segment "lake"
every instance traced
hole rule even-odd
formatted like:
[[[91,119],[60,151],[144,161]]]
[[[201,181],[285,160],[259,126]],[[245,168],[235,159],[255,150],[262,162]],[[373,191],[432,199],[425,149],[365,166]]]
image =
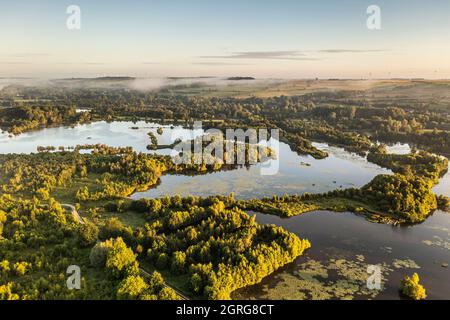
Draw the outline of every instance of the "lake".
[[[37,146],[53,146],[57,147],[62,146],[75,146],[78,144],[104,144],[115,147],[126,146],[132,146],[136,152],[149,152],[145,147],[151,142],[147,134],[150,130],[157,136],[160,144],[169,144],[177,138],[189,139],[193,134],[195,136],[203,134],[201,130],[194,131],[177,126],[172,129],[168,126],[164,126],[153,123],[148,123],[144,121],[132,122],[112,122],[100,121],[94,123],[79,125],[72,127],[62,127],[48,128],[37,131],[27,132],[17,136],[9,137],[7,133],[0,133],[0,153],[29,153],[36,152]],[[158,127],[162,127],[164,131],[162,135],[158,135],[156,131]],[[131,129],[136,126],[140,129]]]
[[[136,199],[144,197],[160,197],[166,195],[194,195],[203,196],[235,193],[237,198],[247,198],[308,192],[312,193],[325,192],[338,188],[361,187],[377,175],[383,173],[390,173],[390,171],[368,162],[365,158],[347,152],[342,149],[317,143],[313,144],[320,149],[328,152],[330,156],[322,160],[317,160],[310,156],[300,156],[293,152],[287,144],[280,143],[278,158],[279,162],[279,170],[277,174],[268,176],[261,176],[261,166],[267,164],[257,164],[249,168],[245,167],[234,170],[217,172],[194,176],[178,175],[163,175],[158,186],[147,191],[134,194],[132,198]],[[100,143],[116,147],[125,146],[131,146],[138,152],[153,153],[145,148],[151,142],[147,134],[151,130],[158,139],[159,144],[170,144],[178,138],[185,140],[201,135],[203,131],[186,129],[180,126],[163,126],[142,121],[135,122],[110,122],[101,121],[90,124],[79,125],[72,128],[68,127],[49,128],[38,131],[25,133],[11,138],[6,133],[0,134],[0,153],[27,153],[36,152],[37,146],[75,146],[79,144],[95,144]],[[171,155],[171,149],[157,150],[158,154]],[[160,135],[156,132],[160,126],[164,132]]]
[[[279,171],[274,175],[261,175],[261,167],[266,164],[259,164],[234,170],[217,172],[194,176],[176,175],[165,175],[161,177],[161,182],[156,188],[134,194],[132,198],[136,199],[144,197],[160,197],[166,195],[190,195],[206,196],[210,195],[235,193],[236,198],[244,199],[267,196],[309,192],[313,193],[326,192],[338,188],[361,187],[377,175],[383,173],[390,173],[390,171],[368,162],[363,158],[355,154],[351,154],[339,148],[330,147],[325,144],[315,144],[319,149],[327,151],[330,155],[326,159],[317,160],[310,156],[300,156],[293,152],[287,144],[280,143],[278,155],[279,165]]]
[[[234,292],[234,298],[249,299],[306,299],[311,298],[322,299],[399,299],[398,289],[402,278],[414,272],[418,273],[430,299],[450,299],[450,270],[447,266],[450,262],[450,214],[437,211],[422,224],[402,227],[367,222],[364,218],[351,213],[339,213],[324,211],[316,211],[287,219],[256,213],[256,220],[260,223],[281,226],[303,238],[309,239],[312,246],[302,257],[266,278],[259,284]],[[382,283],[382,290],[368,290],[366,283],[369,275],[366,268],[370,265],[377,265],[381,267]]]
[[[336,213],[322,211],[309,213],[287,219],[257,213],[257,222],[275,224],[310,240],[313,246],[305,255],[266,278],[260,284],[239,290],[233,294],[235,298],[250,299],[272,298],[277,299],[399,299],[398,290],[400,279],[417,271],[430,299],[450,299],[450,293],[450,214],[437,211],[422,224],[402,227],[370,223],[363,218],[351,213]],[[313,193],[329,191],[338,188],[361,187],[377,175],[391,172],[369,162],[365,158],[325,144],[314,143],[316,147],[329,153],[329,157],[319,161],[309,156],[300,156],[293,152],[288,145],[281,143],[278,154],[279,164],[278,174],[262,177],[260,169],[264,164],[195,176],[177,175],[164,175],[156,187],[144,192],[135,193],[131,198],[156,197],[176,194],[205,196],[235,192],[236,199],[309,192]],[[147,134],[151,130],[158,139],[159,144],[170,144],[178,138],[185,140],[201,135],[203,130],[194,131],[178,126],[163,126],[142,121],[136,122],[100,122],[69,127],[50,128],[11,137],[4,133],[0,134],[0,153],[27,153],[36,152],[36,146],[74,146],[78,144],[106,144],[112,146],[130,146],[139,152],[150,153],[145,147],[151,142]],[[382,290],[369,290],[366,285],[368,265],[377,265],[381,267]],[[450,195],[450,174],[447,174],[434,189],[436,193]],[[389,152],[404,153],[410,148],[406,145],[398,144],[389,147]],[[156,153],[170,155],[172,150],[164,149]],[[158,135],[156,129],[163,127],[163,133]]]

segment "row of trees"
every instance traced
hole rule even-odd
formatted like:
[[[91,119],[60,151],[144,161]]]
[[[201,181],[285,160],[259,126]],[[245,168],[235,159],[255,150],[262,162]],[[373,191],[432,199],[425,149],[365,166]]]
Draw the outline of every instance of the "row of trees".
[[[16,135],[28,131],[55,125],[80,123],[90,121],[90,117],[89,113],[77,113],[75,106],[55,106],[50,103],[46,105],[28,106],[21,106],[12,108],[0,109],[0,128]]]
[[[409,178],[420,177],[431,180],[435,185],[438,181],[448,170],[448,159],[446,158],[437,156],[424,151],[420,151],[409,154],[388,154],[383,146],[380,146],[379,148],[371,150],[367,157],[368,161],[375,163],[383,167],[390,169],[394,172],[404,175]]]
[[[432,191],[433,182],[429,179],[418,177],[409,177],[399,174],[393,175],[379,175],[360,189],[353,188],[341,190],[336,190],[321,194],[307,194],[278,197],[247,200],[241,200],[236,204],[243,209],[288,217],[319,209],[326,210],[363,212],[380,214],[396,222],[410,222],[415,223],[424,221],[438,206],[438,199],[440,203],[439,207],[445,210],[448,206],[448,197],[437,197]]]

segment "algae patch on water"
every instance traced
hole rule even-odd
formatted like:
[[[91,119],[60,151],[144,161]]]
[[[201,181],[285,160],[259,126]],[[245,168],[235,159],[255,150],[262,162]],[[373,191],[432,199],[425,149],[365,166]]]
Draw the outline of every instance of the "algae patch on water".
[[[410,269],[420,269],[420,267],[414,260],[408,259],[400,260],[402,259],[394,259],[393,264],[393,266],[397,269],[407,268]]]
[[[371,298],[376,297],[383,289],[387,274],[392,270],[389,265],[383,263],[379,265],[381,272],[381,290],[370,290],[367,285],[368,273],[367,271],[370,264],[366,263],[364,255],[356,255],[355,260],[339,259],[330,259],[324,263],[311,259],[300,265],[298,269],[291,274],[284,273],[277,276],[279,283],[274,288],[264,287],[265,294],[262,298],[269,299],[311,299],[315,300],[338,299],[353,299],[364,296]]]
[[[428,246],[434,246],[449,250],[450,250],[450,240],[449,238],[445,239],[438,236],[433,236],[433,240],[424,240],[421,242]]]
[[[414,261],[408,258],[404,259],[394,259],[391,264],[385,262],[374,265],[380,268],[380,289],[370,289],[367,283],[372,272],[370,271],[372,264],[367,262],[365,255],[355,255],[354,259],[332,258],[323,261],[319,261],[314,259],[309,259],[298,266],[296,270],[292,272],[284,272],[276,275],[271,285],[264,285],[262,289],[263,294],[256,297],[262,299],[311,300],[327,300],[331,299],[348,300],[362,298],[374,299],[385,289],[385,285],[390,274],[396,269],[417,269],[421,267]]]

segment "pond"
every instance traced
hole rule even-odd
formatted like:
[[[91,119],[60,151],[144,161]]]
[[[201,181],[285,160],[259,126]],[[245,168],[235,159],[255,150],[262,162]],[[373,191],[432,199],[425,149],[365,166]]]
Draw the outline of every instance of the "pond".
[[[11,137],[6,133],[0,133],[0,153],[31,153],[37,151],[37,146],[63,146],[67,147],[79,144],[104,144],[115,147],[130,146],[134,148],[137,152],[149,152],[145,147],[151,142],[147,134],[150,130],[157,136],[160,144],[167,144],[173,141],[178,137],[186,139],[190,138],[192,134],[195,136],[202,134],[201,130],[195,131],[176,126],[172,129],[168,126],[164,126],[144,121],[132,122],[125,121],[121,122],[117,121],[113,122],[100,121],[88,124],[73,126],[75,127],[62,127],[48,128],[37,131],[24,133],[20,135]],[[163,127],[163,134],[159,136],[156,132],[158,127]]]
[[[399,285],[402,277],[418,272],[427,291],[428,299],[448,299],[450,295],[450,270],[448,266],[450,262],[450,214],[437,211],[423,223],[419,225],[401,227],[366,222],[364,218],[351,213],[337,213],[325,211],[317,211],[286,219],[275,216],[253,213],[257,215],[256,220],[260,223],[280,226],[311,242],[312,246],[302,257],[266,278],[259,284],[236,291],[232,297],[243,299],[399,299]],[[379,265],[382,277],[381,290],[371,290],[367,289],[368,265]]]
[[[314,144],[320,149],[327,151],[330,155],[326,159],[317,160],[310,156],[300,156],[293,152],[287,144],[280,143],[278,152],[279,170],[275,175],[261,175],[261,167],[266,164],[258,164],[248,168],[244,167],[235,170],[210,173],[205,175],[190,176],[180,175],[166,175],[161,177],[161,183],[155,188],[147,191],[134,194],[132,198],[136,199],[144,197],[160,197],[166,195],[194,195],[203,196],[235,193],[236,198],[244,199],[267,196],[309,192],[314,193],[325,192],[339,188],[360,187],[367,183],[375,176],[382,173],[389,173],[390,171],[368,162],[363,158],[355,154],[351,154],[339,148],[330,147],[325,144]]]
[[[330,156],[322,160],[317,160],[310,156],[300,156],[293,152],[287,144],[280,143],[278,158],[279,162],[279,170],[277,174],[266,176],[261,175],[261,164],[229,171],[224,171],[195,176],[177,175],[164,175],[157,187],[144,192],[134,194],[132,198],[136,199],[144,197],[160,197],[166,195],[196,195],[203,196],[235,193],[237,198],[247,198],[308,192],[312,193],[325,192],[339,188],[360,187],[368,182],[375,176],[382,173],[390,173],[390,171],[368,162],[365,158],[325,144],[314,143],[315,146],[328,152]],[[104,144],[116,147],[125,146],[131,146],[138,152],[150,152],[145,147],[151,142],[147,134],[151,130],[158,139],[159,144],[170,144],[178,138],[185,140],[201,135],[203,130],[194,130],[186,129],[180,126],[162,126],[154,123],[148,123],[143,121],[133,122],[99,122],[72,127],[49,128],[12,137],[4,133],[0,135],[0,153],[27,153],[36,152],[37,146],[75,146],[79,144]],[[155,152],[159,154],[171,155],[171,150],[166,149]],[[160,136],[157,132],[158,127],[163,127],[163,132]]]

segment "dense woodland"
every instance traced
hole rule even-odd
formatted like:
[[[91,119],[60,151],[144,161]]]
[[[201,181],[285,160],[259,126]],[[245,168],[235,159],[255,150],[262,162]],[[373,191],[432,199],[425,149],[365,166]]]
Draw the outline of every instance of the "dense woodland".
[[[310,246],[309,242],[274,226],[260,226],[247,214],[237,208],[226,210],[224,202],[216,198],[201,200],[193,198],[186,199],[176,198],[167,201],[149,200],[129,203],[129,209],[146,216],[148,223],[134,230],[115,219],[86,221],[82,224],[66,211],[52,198],[44,204],[36,198],[29,200],[15,199],[7,194],[0,197],[0,299],[179,299],[176,293],[166,285],[158,271],[148,275],[141,270],[138,259],[148,262],[160,270],[170,270],[174,275],[187,274],[191,295],[213,299],[229,299],[232,290],[255,283],[285,264],[291,262]],[[82,290],[67,290],[65,270],[70,265],[78,265],[83,269]]]
[[[12,108],[0,109],[0,115],[1,129],[2,129],[16,135],[27,131],[34,130],[46,127],[53,126],[88,122],[90,119],[90,114],[86,112],[77,113],[75,107],[71,106],[54,106],[50,104],[43,106],[23,106]]]
[[[253,217],[233,206],[234,199],[230,197],[221,199],[212,197],[207,199],[174,197],[160,200],[145,199],[129,203],[130,209],[146,215],[148,222],[141,231],[137,240],[147,261],[161,270],[169,269],[174,275],[187,274],[189,289],[193,294],[211,299],[229,299],[232,291],[245,286],[257,283],[280,267],[292,261],[310,247],[310,243],[278,227],[265,225],[258,225]]]
[[[177,299],[175,292],[165,286],[163,278],[156,272],[147,278],[141,277],[135,253],[119,238],[112,238],[98,244],[99,227],[90,223],[81,225],[53,199],[46,203],[41,203],[36,198],[32,200],[18,200],[6,195],[1,195],[0,203],[0,299],[14,300],[19,299],[117,299]],[[82,281],[80,290],[68,290],[66,284],[66,271],[69,265],[81,266]],[[102,248],[99,254],[98,246]]]
[[[0,128],[13,133],[18,133],[48,125],[76,123],[92,120],[110,120],[123,118],[158,119],[164,121],[184,123],[194,120],[218,121],[229,127],[263,126],[268,127],[278,127],[289,134],[285,137],[288,141],[290,133],[295,143],[297,135],[304,139],[327,142],[360,152],[368,151],[373,142],[406,142],[432,152],[445,155],[450,155],[450,114],[446,108],[434,108],[431,102],[412,102],[408,104],[389,104],[383,100],[370,102],[360,99],[357,92],[347,91],[332,93],[318,92],[297,96],[285,96],[266,98],[210,98],[198,96],[177,96],[120,89],[110,90],[100,89],[24,88],[10,87],[4,89],[0,96],[2,103],[9,108],[0,108]],[[75,109],[91,111],[75,113]],[[304,152],[309,153],[310,148],[304,148]]]
[[[289,144],[294,151],[321,159],[329,155],[313,146],[312,141],[325,142],[365,156],[369,161],[391,170],[392,174],[378,176],[360,189],[339,189],[323,194],[295,194],[277,197],[236,201],[232,195],[206,198],[178,197],[133,201],[128,198],[132,193],[154,187],[163,173],[201,174],[218,170],[231,170],[235,167],[218,162],[207,164],[203,162],[175,165],[170,157],[135,152],[129,147],[114,148],[103,145],[81,145],[74,148],[41,146],[36,154],[24,155],[14,154],[0,155],[0,299],[180,299],[164,279],[179,279],[183,293],[195,298],[228,299],[234,290],[256,283],[302,254],[312,244],[280,228],[258,225],[250,211],[256,211],[288,217],[317,209],[354,212],[366,215],[370,220],[387,223],[415,223],[423,221],[437,208],[448,209],[450,200],[446,197],[437,197],[431,189],[447,171],[450,151],[450,122],[448,110],[420,104],[400,105],[356,99],[354,92],[314,93],[291,97],[253,98],[214,98],[179,96],[119,89],[115,90],[7,87],[0,92],[0,128],[13,135],[49,126],[70,125],[99,120],[149,120],[189,126],[196,120],[202,120],[206,127],[222,128],[280,128],[280,140]],[[82,290],[67,291],[65,270],[71,264],[81,265],[83,275]],[[383,143],[404,141],[415,147],[411,154],[403,155],[388,154]],[[60,204],[72,204],[83,214],[83,222],[62,208]],[[131,215],[140,223],[126,224],[116,216]],[[153,133],[149,135],[149,149],[158,149],[157,137]],[[256,160],[276,156],[267,148],[263,155],[256,154]]]

